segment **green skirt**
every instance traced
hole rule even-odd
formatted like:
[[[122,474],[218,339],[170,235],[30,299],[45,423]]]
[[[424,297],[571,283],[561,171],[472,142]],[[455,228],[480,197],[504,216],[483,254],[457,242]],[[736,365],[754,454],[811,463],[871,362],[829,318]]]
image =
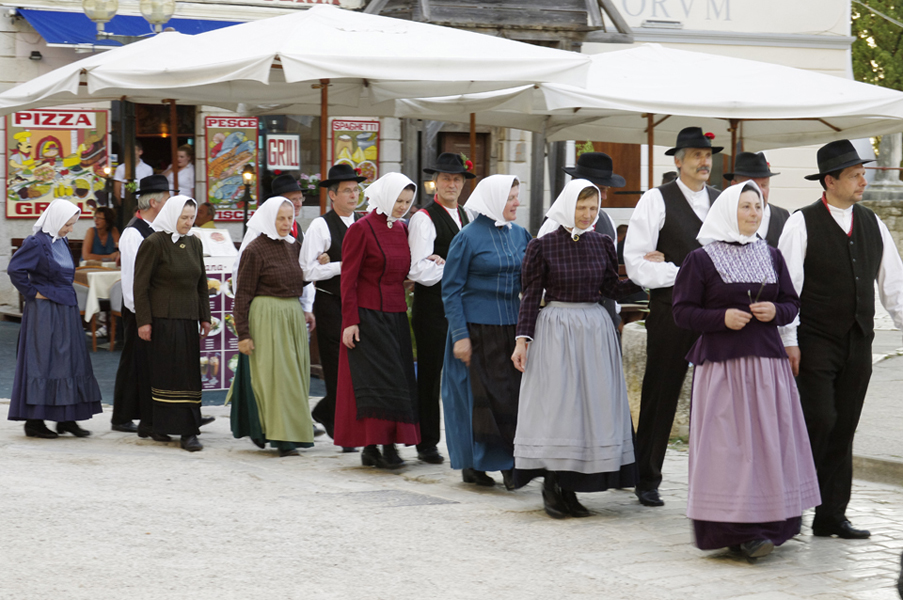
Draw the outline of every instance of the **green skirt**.
[[[313,446],[313,428],[308,401],[309,395],[310,362],[307,330],[303,311],[297,298],[282,298],[259,296],[252,299],[249,316],[250,334],[255,347],[250,357],[239,355],[239,365],[228,394],[227,401],[232,401],[231,424],[233,436],[237,438],[248,436],[261,448],[267,440],[279,448]]]

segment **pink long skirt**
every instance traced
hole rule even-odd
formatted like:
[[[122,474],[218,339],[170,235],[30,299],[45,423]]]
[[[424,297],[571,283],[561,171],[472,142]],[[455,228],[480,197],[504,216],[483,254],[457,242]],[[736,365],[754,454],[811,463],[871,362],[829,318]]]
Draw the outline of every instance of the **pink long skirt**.
[[[689,454],[689,492],[687,514],[691,519],[729,523],[763,523],[781,521],[801,516],[804,511],[821,503],[815,468],[799,397],[788,359],[744,357],[722,362],[707,362],[695,368],[692,397]]]

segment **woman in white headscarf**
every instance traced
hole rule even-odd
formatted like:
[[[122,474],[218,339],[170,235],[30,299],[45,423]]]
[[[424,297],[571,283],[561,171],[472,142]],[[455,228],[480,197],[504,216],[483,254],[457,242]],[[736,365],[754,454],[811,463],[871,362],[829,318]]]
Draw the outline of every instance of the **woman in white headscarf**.
[[[80,438],[91,434],[76,423],[101,412],[101,395],[87,351],[73,282],[75,269],[67,238],[80,214],[78,207],[68,200],[58,199],[50,204],[33,227],[33,235],[27,237],[19,250],[11,257],[7,270],[11,281],[25,299],[17,350],[17,359],[8,419],[25,421],[24,430],[28,437],[55,438],[66,431]],[[49,429],[43,420],[57,421],[56,432]]]
[[[400,173],[388,173],[369,186],[365,192],[371,211],[348,228],[344,237],[341,277],[343,333],[340,351],[334,443],[344,447],[365,446],[361,458],[363,465],[391,469],[400,468],[404,463],[394,444],[414,445],[420,441],[416,384],[404,286],[411,262],[406,226],[401,219],[409,210],[416,188],[412,181]]]
[[[794,320],[800,304],[782,255],[755,234],[762,219],[763,204],[759,188],[751,181],[729,187],[715,200],[696,239],[704,246],[690,253],[681,266],[674,285],[673,312],[676,325],[703,333],[686,358],[695,365],[691,411],[688,517],[692,519],[697,547],[704,549],[734,547],[749,558],[761,557],[799,532],[803,510],[820,504],[819,488],[800,401],[787,356],[777,328]]]
[[[453,238],[444,269],[442,284],[442,296],[449,324],[442,378],[442,394],[447,442],[452,468],[461,469],[464,482],[488,486],[496,483],[485,471],[501,471],[506,488],[513,489],[511,474],[514,464],[513,452],[521,374],[507,360],[514,348],[514,333],[520,302],[522,260],[531,236],[525,229],[513,223],[519,203],[519,182],[513,175],[493,175],[480,181],[467,202],[467,211],[477,216]]]
[[[313,431],[308,402],[310,375],[310,361],[305,316],[299,301],[305,284],[299,260],[301,244],[291,235],[294,213],[292,201],[277,195],[263,203],[251,218],[237,260],[236,288],[233,310],[240,352],[239,365],[229,393],[232,403],[231,428],[235,438],[247,436],[262,449],[268,440],[281,457],[297,455],[296,447],[313,447]]]
[[[517,327],[517,344],[511,360],[523,372],[517,433],[515,441],[515,482],[520,487],[535,477],[544,476],[543,495],[545,511],[554,518],[590,516],[589,512],[578,500],[575,492],[595,492],[634,485],[636,474],[632,425],[616,330],[600,301],[603,297],[617,299],[639,290],[632,282],[619,280],[616,250],[612,238],[592,230],[600,210],[600,190],[588,180],[578,179],[569,182],[546,215],[560,224],[558,229],[529,243],[523,266],[523,296]],[[546,305],[540,308],[544,290]]]
[[[135,311],[139,337],[149,343],[149,373],[153,411],[153,436],[156,441],[166,441],[168,433],[179,435],[182,449],[193,452],[203,448],[197,437],[201,420],[200,341],[209,334],[211,320],[206,273],[201,241],[190,232],[195,219],[197,204],[195,200],[186,196],[175,196],[168,200],[152,224],[155,231],[141,244],[136,259],[134,282]]]

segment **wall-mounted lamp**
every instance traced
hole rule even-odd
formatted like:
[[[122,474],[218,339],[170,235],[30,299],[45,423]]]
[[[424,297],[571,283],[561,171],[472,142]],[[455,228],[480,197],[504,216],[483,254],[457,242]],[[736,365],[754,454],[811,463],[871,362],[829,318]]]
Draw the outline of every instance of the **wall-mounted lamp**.
[[[432,180],[428,180],[423,183],[423,189],[429,194],[435,194],[436,190],[436,183]]]
[[[38,51],[32,51],[30,54],[29,59],[35,61],[39,61],[43,59],[43,55]]]

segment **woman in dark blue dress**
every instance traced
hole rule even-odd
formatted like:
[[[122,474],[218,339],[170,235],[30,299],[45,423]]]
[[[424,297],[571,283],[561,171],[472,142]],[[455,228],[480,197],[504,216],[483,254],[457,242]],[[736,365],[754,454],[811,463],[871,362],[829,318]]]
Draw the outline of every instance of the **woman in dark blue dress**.
[[[11,258],[7,271],[11,281],[25,299],[17,352],[17,362],[8,419],[25,421],[24,431],[28,437],[55,438],[64,431],[82,438],[91,434],[76,423],[101,412],[101,395],[88,355],[75,292],[72,284],[75,270],[67,238],[81,211],[68,200],[58,199],[51,203],[34,226],[34,232]],[[56,433],[45,426],[44,419],[57,422]]]

